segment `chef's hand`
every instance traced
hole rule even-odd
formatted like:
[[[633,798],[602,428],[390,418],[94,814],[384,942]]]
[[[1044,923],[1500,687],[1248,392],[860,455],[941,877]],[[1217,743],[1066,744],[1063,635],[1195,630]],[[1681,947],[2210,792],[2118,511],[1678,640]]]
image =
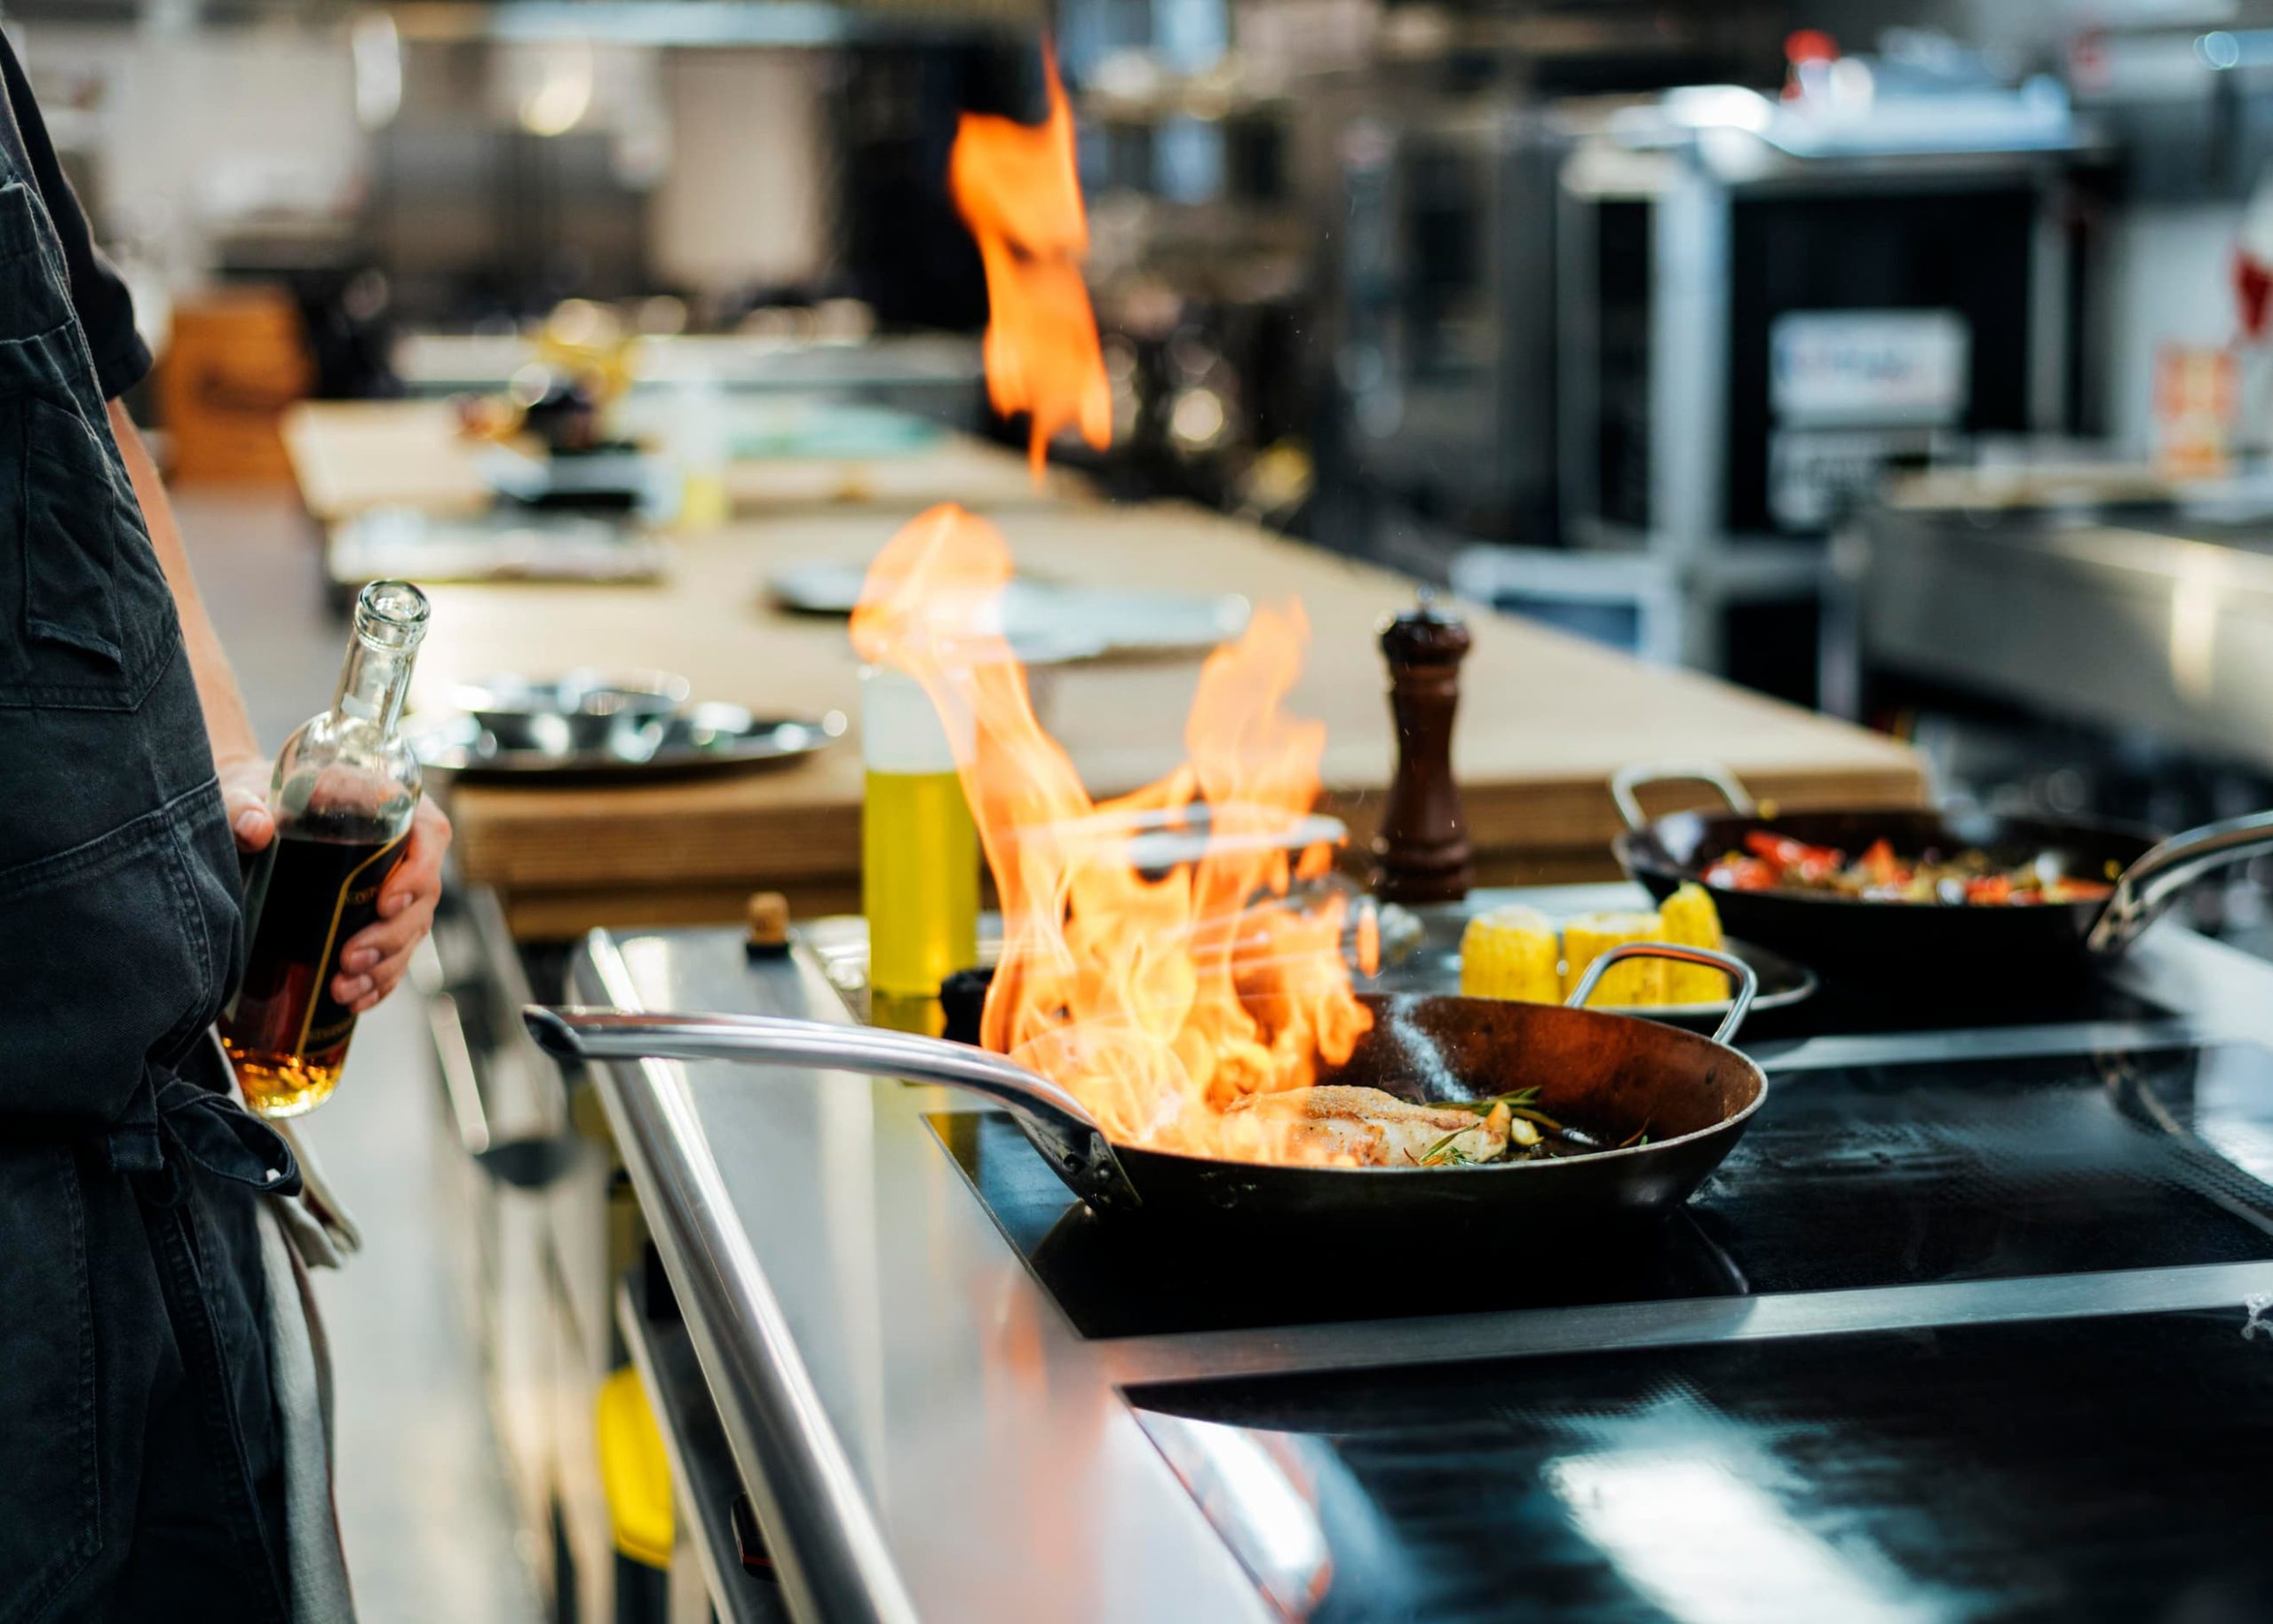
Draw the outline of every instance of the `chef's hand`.
[[[331,987],[334,1000],[359,1015],[373,1007],[399,984],[418,944],[430,933],[440,890],[443,860],[453,836],[448,820],[431,799],[422,799],[415,816],[407,852],[381,891],[378,920],[350,940]]]
[[[216,764],[226,814],[239,852],[248,854],[264,850],[274,837],[274,824],[266,804],[273,775],[272,763],[256,757],[243,757]]]

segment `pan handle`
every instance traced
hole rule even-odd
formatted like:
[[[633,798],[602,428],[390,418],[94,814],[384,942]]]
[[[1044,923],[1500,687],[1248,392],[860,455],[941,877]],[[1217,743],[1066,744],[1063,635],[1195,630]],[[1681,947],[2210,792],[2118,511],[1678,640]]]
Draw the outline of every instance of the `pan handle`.
[[[1607,970],[1620,961],[1640,957],[1660,958],[1721,970],[1731,978],[1736,990],[1726,1015],[1712,1035],[1712,1042],[1728,1044],[1739,1029],[1758,991],[1758,976],[1750,964],[1733,955],[1711,949],[1660,942],[1628,942],[1609,948],[1588,966],[1565,1005],[1571,1008],[1583,1008]]]
[[[2273,850],[2273,811],[2229,819],[2174,836],[2148,851],[2124,871],[2095,922],[2086,944],[2092,953],[2111,955],[2123,950],[2145,930],[2178,890],[2208,870]]]
[[[805,1066],[935,1083],[981,1095],[1010,1112],[1050,1159],[1061,1177],[1093,1207],[1127,1209],[1141,1205],[1137,1193],[1102,1129],[1072,1093],[1057,1083],[990,1051],[919,1035],[812,1020],[736,1015],[650,1013],[528,1005],[521,1014],[538,1044],[558,1058],[715,1060],[774,1066]]]
[[[1643,786],[1659,781],[1699,781],[1712,785],[1723,797],[1731,810],[1739,816],[1749,817],[1756,811],[1754,798],[1730,770],[1713,762],[1632,764],[1615,772],[1611,779],[1611,792],[1628,829],[1640,829],[1649,822],[1635,792]]]

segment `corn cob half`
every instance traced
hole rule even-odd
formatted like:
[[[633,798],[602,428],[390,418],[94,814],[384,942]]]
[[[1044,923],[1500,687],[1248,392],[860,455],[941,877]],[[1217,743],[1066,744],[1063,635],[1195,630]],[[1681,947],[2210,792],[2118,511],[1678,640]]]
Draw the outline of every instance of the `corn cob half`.
[[[1670,943],[1722,951],[1725,939],[1715,906],[1707,890],[1692,883],[1684,883],[1660,905],[1661,939]],[[1723,972],[1706,967],[1668,963],[1666,966],[1667,999],[1673,1005],[1725,1002],[1732,994],[1729,978]]]
[[[1506,905],[1472,917],[1463,931],[1461,951],[1461,991],[1467,995],[1546,1003],[1558,1002],[1562,992],[1557,972],[1558,949],[1554,925],[1538,909],[1520,905]]]
[[[1568,997],[1594,961],[1611,947],[1626,943],[1655,939],[1661,925],[1658,914],[1638,913],[1600,913],[1574,915],[1564,923],[1563,936],[1565,960],[1564,994]],[[1664,1004],[1667,1000],[1666,961],[1654,959],[1639,959],[1620,963],[1610,970],[1592,995],[1593,1005],[1636,1007]]]

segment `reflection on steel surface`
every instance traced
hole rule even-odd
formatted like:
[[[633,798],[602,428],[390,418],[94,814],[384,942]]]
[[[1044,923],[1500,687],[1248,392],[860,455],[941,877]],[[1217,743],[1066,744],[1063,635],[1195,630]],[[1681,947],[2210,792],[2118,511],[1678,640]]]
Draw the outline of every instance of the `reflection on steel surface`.
[[[1316,1509],[1315,1470],[1340,1470],[1331,1455],[1306,1462],[1301,1438],[1166,1415],[1146,1414],[1144,1426],[1194,1498],[1279,1611],[1288,1619],[1303,1620],[1326,1598],[1333,1579],[1334,1561]]]
[[[1602,1423],[1610,1438],[1630,1432],[1638,1446],[1576,1453],[1547,1464],[1543,1476],[1580,1531],[1638,1590],[1680,1624],[1751,1624],[1768,1618],[1837,1620],[1843,1624],[1880,1624],[1945,1617],[1946,1601],[1924,1597],[1868,1540],[1850,1534],[1833,1541],[1794,1518],[1774,1489],[1794,1474],[1742,1428],[1730,1425],[1701,1400],[1676,1392],[1640,1415]]]

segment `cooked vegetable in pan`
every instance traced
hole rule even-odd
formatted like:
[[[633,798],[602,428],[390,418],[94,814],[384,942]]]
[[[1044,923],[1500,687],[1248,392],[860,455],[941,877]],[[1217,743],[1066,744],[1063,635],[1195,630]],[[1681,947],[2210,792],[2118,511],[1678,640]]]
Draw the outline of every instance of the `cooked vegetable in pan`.
[[[1808,844],[1766,829],[1746,834],[1743,852],[1728,852],[1705,872],[1707,885],[1741,891],[1797,891],[1860,900],[1939,905],[2021,906],[2099,901],[2111,893],[2111,879],[2079,878],[2060,873],[2047,857],[2017,864],[2001,861],[1977,847],[1946,855],[1931,850],[1914,857],[1898,856],[1886,839],[1878,840],[1854,859],[1837,848]]]

